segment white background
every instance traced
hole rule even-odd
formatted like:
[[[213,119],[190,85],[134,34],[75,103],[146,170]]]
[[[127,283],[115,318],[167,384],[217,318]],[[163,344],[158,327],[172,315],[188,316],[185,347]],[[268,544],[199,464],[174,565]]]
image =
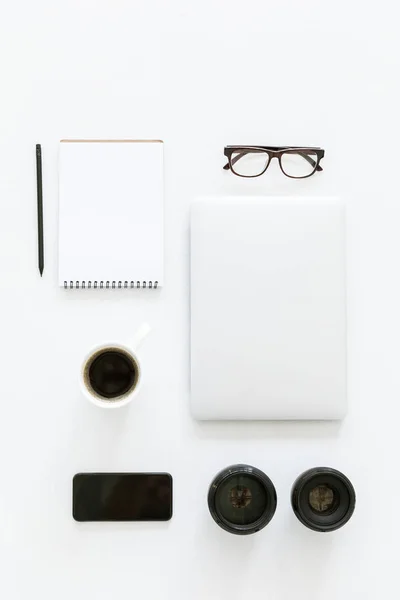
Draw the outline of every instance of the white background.
[[[400,292],[398,284],[400,255],[398,179],[399,133],[399,49],[395,2],[263,0],[142,1],[133,0],[1,1],[0,48],[1,349],[0,488],[0,595],[8,600],[130,597],[198,600],[265,597],[270,600],[337,599],[377,600],[398,587],[399,488],[398,459]],[[194,423],[188,411],[189,363],[188,215],[190,203],[197,194],[338,194],[348,197],[348,317],[350,413],[342,425],[326,423]],[[57,141],[64,137],[162,138],[165,142],[166,286],[158,292],[92,291],[67,293],[57,287]],[[165,470],[174,474],[174,519],[166,524],[77,524],[71,518],[71,482],[73,473],[86,470]],[[141,350],[146,382],[139,400],[127,410],[103,412],[80,398],[77,384],[80,359],[91,345],[111,338],[126,341],[144,319],[155,328]],[[243,538],[226,534],[211,521],[205,500],[209,482],[219,469],[242,460],[266,471],[277,486],[278,508],[272,523],[259,534]],[[312,533],[293,517],[289,501],[291,483],[302,470],[317,465],[341,468],[352,480],[359,496],[356,512],[346,528],[330,535]],[[243,181],[223,171],[223,146],[230,143],[313,144],[326,148],[325,171],[303,182],[288,180],[275,167],[260,180]],[[35,145],[43,145],[46,263],[43,280],[38,276],[36,251]]]

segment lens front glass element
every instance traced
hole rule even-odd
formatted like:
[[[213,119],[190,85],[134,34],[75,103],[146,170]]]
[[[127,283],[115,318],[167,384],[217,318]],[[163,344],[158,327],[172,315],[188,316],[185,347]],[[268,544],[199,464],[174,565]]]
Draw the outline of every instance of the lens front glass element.
[[[313,488],[309,493],[309,503],[311,508],[317,513],[326,513],[332,510],[338,501],[337,494],[334,489],[329,486],[325,484],[320,484]]]
[[[249,475],[234,475],[229,477],[218,487],[215,500],[217,513],[224,519],[230,523],[241,525],[247,525],[256,522],[262,515],[266,508],[268,501],[265,489],[262,483],[255,478]]]

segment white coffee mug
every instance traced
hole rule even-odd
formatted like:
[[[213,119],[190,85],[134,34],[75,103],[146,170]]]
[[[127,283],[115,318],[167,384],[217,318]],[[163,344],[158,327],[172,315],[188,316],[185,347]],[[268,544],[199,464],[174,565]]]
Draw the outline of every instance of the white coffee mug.
[[[119,408],[127,405],[136,397],[140,389],[142,380],[142,370],[140,361],[137,354],[137,350],[144,338],[148,335],[150,328],[147,323],[143,323],[130,342],[126,344],[119,342],[110,342],[99,344],[94,347],[87,353],[82,362],[80,373],[80,385],[83,395],[91,402],[97,406],[108,409]],[[109,352],[118,352],[124,355],[127,362],[131,362],[134,375],[132,383],[126,391],[120,395],[109,397],[100,394],[93,386],[89,376],[91,367],[96,359]]]

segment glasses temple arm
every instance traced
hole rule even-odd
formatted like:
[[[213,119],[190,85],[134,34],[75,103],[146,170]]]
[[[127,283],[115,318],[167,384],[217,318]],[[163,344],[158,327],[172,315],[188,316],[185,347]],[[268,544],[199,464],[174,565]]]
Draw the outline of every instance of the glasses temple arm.
[[[317,164],[310,156],[304,153],[300,152],[298,154],[304,158],[314,169],[315,167],[317,171],[322,171],[323,169],[320,165],[316,166]]]
[[[230,163],[232,164],[233,165],[244,156],[250,152],[251,151],[242,151],[244,152],[240,152],[236,157],[232,158],[231,157],[231,161],[226,163],[223,168],[225,170],[229,170],[230,168]]]

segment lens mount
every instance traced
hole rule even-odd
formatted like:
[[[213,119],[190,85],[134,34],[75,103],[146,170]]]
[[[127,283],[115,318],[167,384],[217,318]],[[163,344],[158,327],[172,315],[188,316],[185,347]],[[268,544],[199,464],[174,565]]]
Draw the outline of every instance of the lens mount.
[[[342,472],[326,467],[318,467],[306,471],[299,476],[292,487],[291,499],[293,511],[301,523],[310,529],[320,532],[327,532],[337,530],[350,520],[355,508],[356,498],[354,487],[348,478]]]
[[[274,485],[267,475],[257,468],[244,464],[237,464],[226,468],[217,474],[210,486],[208,494],[208,506],[211,514],[216,523],[227,532],[240,535],[254,534],[267,525],[274,515],[277,503],[277,498]]]

